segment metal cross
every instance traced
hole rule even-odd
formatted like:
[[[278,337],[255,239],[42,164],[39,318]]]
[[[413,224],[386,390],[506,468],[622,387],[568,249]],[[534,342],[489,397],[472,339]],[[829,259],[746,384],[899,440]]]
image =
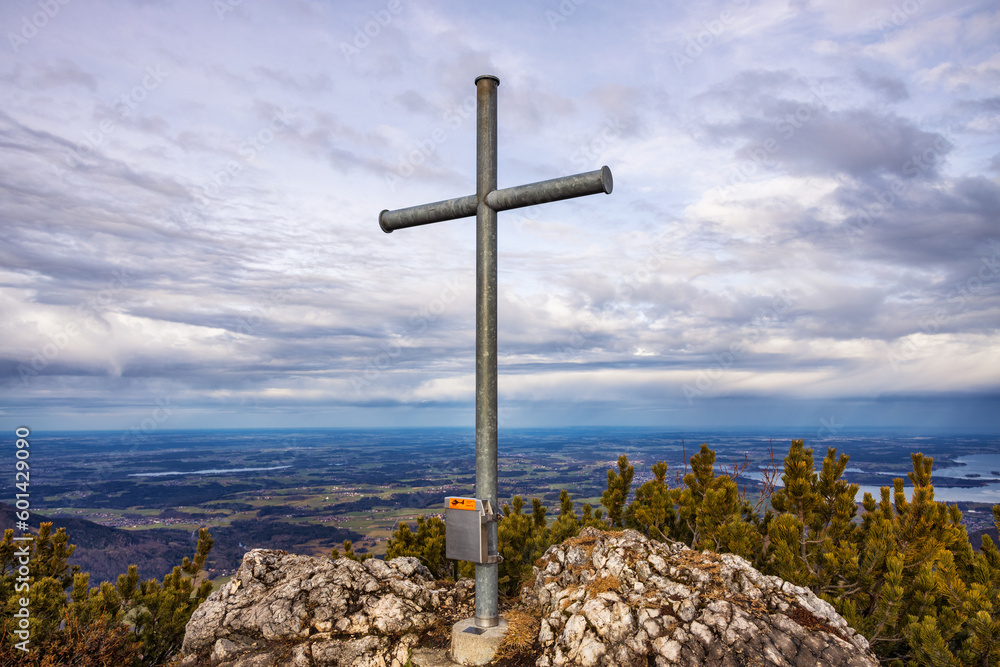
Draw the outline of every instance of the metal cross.
[[[490,501],[493,508],[498,508],[497,484],[497,212],[598,193],[611,194],[613,185],[611,172],[607,165],[595,171],[519,186],[497,190],[497,87],[500,82],[496,76],[484,75],[475,79],[477,90],[477,194],[393,211],[383,210],[379,215],[379,225],[384,232],[475,215],[477,220],[476,365],[476,496]],[[498,564],[476,564],[476,627],[492,627],[498,625]],[[488,540],[494,549],[497,542],[496,523],[490,522]]]

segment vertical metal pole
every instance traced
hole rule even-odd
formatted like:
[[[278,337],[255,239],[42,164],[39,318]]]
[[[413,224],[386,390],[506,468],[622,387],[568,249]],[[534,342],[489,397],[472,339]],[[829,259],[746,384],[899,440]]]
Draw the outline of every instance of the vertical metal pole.
[[[476,497],[489,500],[494,510],[498,512],[497,449],[497,212],[485,204],[486,195],[497,188],[497,87],[500,81],[496,76],[487,75],[476,78],[477,96],[477,285],[476,370]],[[498,564],[476,564],[475,623],[477,627],[493,627],[499,624],[498,607]],[[494,549],[497,542],[497,523],[491,521],[487,526],[489,543]]]

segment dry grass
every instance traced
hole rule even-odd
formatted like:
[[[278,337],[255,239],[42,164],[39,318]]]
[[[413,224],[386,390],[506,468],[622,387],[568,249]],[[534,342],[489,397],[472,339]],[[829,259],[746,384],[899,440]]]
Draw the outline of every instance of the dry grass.
[[[524,609],[512,609],[504,616],[508,623],[508,629],[498,649],[496,659],[501,660],[510,660],[535,655],[537,648],[536,644],[540,626],[540,618]]]
[[[606,591],[620,592],[622,584],[620,580],[617,576],[612,575],[593,580],[586,585],[585,589],[590,595],[595,596]]]
[[[564,548],[567,549],[570,547],[579,546],[585,548],[589,554],[595,545],[600,541],[601,537],[589,535],[577,535],[579,536],[569,538],[562,543]]]
[[[817,617],[807,610],[803,608],[795,601],[791,601],[790,609],[784,613],[786,616],[799,625],[808,630],[823,632],[833,635],[849,643],[851,642],[846,636],[825,621]]]

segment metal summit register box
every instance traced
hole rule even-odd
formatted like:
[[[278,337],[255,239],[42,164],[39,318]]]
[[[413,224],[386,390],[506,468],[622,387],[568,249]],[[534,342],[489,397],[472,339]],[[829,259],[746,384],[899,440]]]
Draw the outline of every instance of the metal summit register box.
[[[495,545],[488,544],[487,524],[497,520],[488,499],[449,497],[446,500],[446,558],[467,561],[483,564],[500,562]]]

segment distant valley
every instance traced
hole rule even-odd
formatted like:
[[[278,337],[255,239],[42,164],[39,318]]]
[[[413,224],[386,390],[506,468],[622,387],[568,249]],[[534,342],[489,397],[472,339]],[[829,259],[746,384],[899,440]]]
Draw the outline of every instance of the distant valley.
[[[32,443],[32,525],[45,518],[65,527],[78,550],[73,560],[92,574],[91,584],[114,578],[132,562],[139,565],[142,578],[160,577],[193,552],[197,528],[207,526],[216,540],[208,565],[213,578],[232,573],[248,548],[263,547],[320,555],[349,538],[360,552],[383,553],[386,539],[399,522],[442,512],[445,496],[474,494],[474,432],[470,429],[397,429],[375,430],[320,429],[295,431],[158,431],[122,442],[121,433],[37,433]],[[683,461],[704,441],[717,452],[717,472],[738,470],[740,487],[750,498],[758,494],[761,471],[771,465],[771,443],[778,467],[794,434],[670,433],[658,429],[501,430],[499,479],[502,502],[515,494],[541,498],[555,517],[560,489],[568,489],[576,502],[598,505],[608,469],[622,452],[637,466],[633,487],[650,477],[649,466],[659,459],[669,463],[671,480],[684,473]],[[990,472],[1000,467],[1000,438],[940,437],[852,433],[835,438],[807,439],[819,465],[829,445],[852,455],[847,479],[873,491],[910,471],[909,452],[920,451],[935,457],[937,499],[947,500],[954,493],[972,533],[990,528],[989,504],[1000,502],[1000,476]],[[0,506],[0,526],[13,526],[10,506]],[[975,457],[976,466],[959,466],[962,457]]]

